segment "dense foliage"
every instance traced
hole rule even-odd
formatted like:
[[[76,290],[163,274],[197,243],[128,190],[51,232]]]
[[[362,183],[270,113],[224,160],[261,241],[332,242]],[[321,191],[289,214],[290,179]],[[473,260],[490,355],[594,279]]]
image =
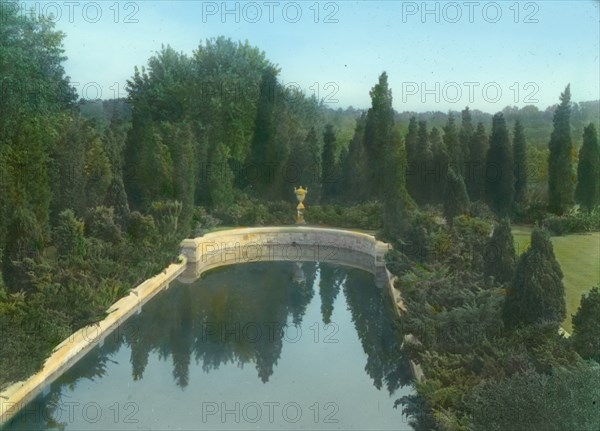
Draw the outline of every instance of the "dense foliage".
[[[597,381],[600,377],[600,367],[592,359],[597,353],[596,339],[598,328],[597,310],[598,302],[597,289],[593,290],[582,305],[577,318],[581,333],[571,341],[559,334],[557,322],[564,318],[564,293],[552,291],[545,293],[550,278],[561,288],[560,270],[553,257],[550,243],[541,231],[534,231],[530,250],[521,257],[511,289],[484,275],[494,266],[515,266],[503,256],[505,249],[514,257],[514,246],[505,233],[511,229],[504,220],[489,239],[489,231],[477,219],[457,218],[452,226],[441,223],[434,218],[421,215],[414,225],[422,233],[411,238],[419,238],[428,252],[417,261],[408,252],[401,257],[397,249],[388,255],[388,268],[400,276],[396,283],[408,311],[403,318],[403,329],[414,338],[405,339],[404,353],[423,367],[424,379],[416,383],[416,393],[397,400],[415,430],[551,430],[570,429],[593,430],[599,426]],[[486,262],[481,266],[474,264],[473,255],[478,255],[482,242],[486,251],[497,247],[502,253],[483,253]],[[452,240],[442,253],[430,252]],[[513,318],[505,322],[508,311],[517,309]],[[516,288],[523,294],[510,293]]]
[[[256,47],[221,37],[204,41],[189,55],[164,46],[129,80],[127,100],[79,101],[63,69],[62,35],[49,20],[20,15],[17,8],[5,8],[0,35],[0,263],[0,388],[33,373],[55,346],[76,329],[102,319],[108,306],[140,282],[175,260],[180,239],[201,235],[219,226],[250,226],[294,223],[294,186],[308,186],[306,219],[310,224],[372,230],[395,247],[386,258],[409,311],[402,324],[419,342],[405,344],[405,353],[422,365],[426,379],[416,384],[417,395],[400,400],[421,430],[505,429],[600,429],[592,383],[598,380],[598,289],[582,298],[571,341],[557,333],[565,312],[562,274],[545,231],[533,230],[531,248],[516,261],[509,220],[537,222],[555,235],[600,229],[599,189],[598,102],[571,103],[568,86],[559,105],[540,112],[536,107],[506,108],[492,116],[475,110],[443,113],[396,112],[385,71],[371,89],[371,107],[366,110],[329,110],[323,103],[289,87],[279,79],[280,70]],[[372,374],[379,386],[397,387],[399,379],[392,356],[399,355],[395,346],[383,370]],[[322,313],[329,318],[335,293],[322,291],[328,302]],[[32,88],[16,85],[26,75]],[[524,404],[535,413],[525,415]]]

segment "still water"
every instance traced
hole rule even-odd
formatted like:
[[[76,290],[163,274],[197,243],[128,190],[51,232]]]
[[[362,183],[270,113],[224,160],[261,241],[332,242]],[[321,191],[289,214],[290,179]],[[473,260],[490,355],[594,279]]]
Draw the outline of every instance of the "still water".
[[[192,284],[174,283],[146,304],[140,313],[135,315],[49,387],[7,425],[6,430],[60,429],[65,430],[192,430],[311,429],[410,430],[400,408],[394,408],[394,401],[410,392],[408,367],[400,352],[402,334],[394,318],[391,302],[386,292],[375,285],[373,275],[362,270],[322,263],[269,262],[237,265],[211,271]]]

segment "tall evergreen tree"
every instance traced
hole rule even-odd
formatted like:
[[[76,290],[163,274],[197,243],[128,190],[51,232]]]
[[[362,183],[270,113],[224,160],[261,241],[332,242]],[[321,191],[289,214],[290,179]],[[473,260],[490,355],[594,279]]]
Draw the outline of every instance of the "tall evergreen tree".
[[[584,208],[589,211],[600,204],[600,148],[596,131],[593,123],[591,123],[584,129],[583,144],[579,152],[579,159],[577,173],[577,185],[575,195],[577,202]]]
[[[366,181],[367,173],[367,169],[363,144],[366,117],[364,114],[359,118],[357,118],[353,137],[349,144],[347,156],[342,161],[342,187],[341,191],[345,200],[352,203],[359,202],[367,198],[368,194]]]
[[[415,159],[416,152],[418,140],[418,131],[419,125],[416,116],[411,116],[409,120],[408,129],[407,133],[405,137],[405,145],[407,157],[407,160],[409,163]]]
[[[548,175],[548,188],[549,210],[557,215],[561,215],[573,204],[575,183],[572,155],[572,144],[570,130],[571,105],[570,100],[571,96],[569,83],[560,97],[560,103],[554,112],[553,123],[553,129],[549,143]]]
[[[496,214],[501,217],[506,216],[510,213],[514,197],[514,173],[513,160],[508,131],[503,114],[500,112],[493,116],[492,130],[489,141],[490,143],[486,160],[486,175],[485,179],[487,199],[491,207]]]
[[[419,163],[417,157],[417,149],[419,137],[419,125],[415,116],[412,116],[409,121],[408,130],[405,139],[405,145],[407,157],[407,178],[406,183],[409,194],[413,197],[417,196],[418,192],[419,174]]]
[[[531,234],[531,244],[528,250],[519,257],[512,285],[508,288],[503,310],[503,320],[508,327],[514,327],[526,324],[534,324],[546,321],[560,324],[565,317],[566,311],[562,270],[555,257],[552,244],[547,233],[537,227]]]
[[[515,203],[518,205],[524,205],[527,200],[527,195],[526,197],[528,176],[527,169],[527,153],[526,140],[523,127],[521,121],[517,119],[514,126],[513,135],[513,148],[514,170],[515,186],[514,184],[515,194]]]
[[[410,178],[416,179],[412,197],[420,204],[424,204],[430,202],[433,185],[435,181],[435,175],[433,167],[433,157],[426,121],[420,121],[419,123],[417,149],[416,147],[414,166],[416,170]]]
[[[443,139],[448,153],[450,166],[452,166],[456,174],[462,175],[463,163],[458,132],[454,116],[452,113],[449,113],[447,121],[444,127],[443,126],[444,135]]]
[[[432,189],[430,197],[432,202],[436,204],[442,204],[444,201],[445,193],[447,182],[447,174],[449,167],[449,157],[439,129],[434,126],[430,132],[429,139],[431,143],[432,159],[432,167],[427,171],[431,171],[431,174],[428,173]]]
[[[248,159],[248,172],[257,172],[256,179],[254,186],[255,186],[259,193],[266,193],[273,181],[272,175],[277,169],[279,165],[276,137],[276,127],[274,119],[274,113],[277,100],[276,95],[278,85],[277,83],[276,70],[272,68],[266,68],[262,76],[260,84],[258,105],[256,111],[256,115],[254,135],[251,144],[251,150]]]
[[[487,244],[484,259],[484,275],[487,277],[493,277],[496,282],[504,284],[512,282],[514,275],[516,263],[516,258],[514,240],[511,230],[510,222],[508,218],[504,218],[495,228],[492,236]]]
[[[472,120],[471,112],[468,106],[461,112],[461,127],[459,133],[459,160],[461,169],[464,173],[465,168],[464,163],[469,160],[470,154],[470,148],[471,142],[475,129]],[[465,176],[463,173],[463,179]]]
[[[448,224],[452,224],[455,217],[467,213],[469,208],[470,203],[464,182],[461,176],[455,172],[453,167],[449,167],[447,174],[447,183],[445,188],[444,207],[444,215]]]
[[[140,177],[140,170],[142,167],[142,155],[145,151],[145,146],[149,144],[154,138],[153,133],[154,127],[152,122],[150,109],[147,102],[143,99],[139,99],[134,106],[132,117],[132,127],[127,136],[124,152],[124,157],[123,180],[128,198],[131,206],[133,210],[139,210],[144,209],[145,201],[145,189],[147,185],[143,183]]]
[[[336,190],[339,186],[339,170],[336,161],[336,135],[333,126],[327,123],[323,138],[322,167],[322,197],[325,202],[330,202],[336,196]]]
[[[572,320],[573,326],[573,335],[571,339],[573,345],[582,358],[587,359],[592,359],[600,363],[600,291],[598,287],[595,287],[587,294],[582,295],[580,304],[577,311]]]
[[[394,114],[392,106],[392,92],[388,85],[388,78],[385,71],[380,76],[378,82],[370,91],[371,101],[372,105],[367,114],[364,139],[365,151],[368,163],[368,183],[370,187],[370,198],[381,198],[387,195],[387,191],[384,186],[385,179],[382,167],[389,158],[397,157],[391,153],[386,153],[386,150],[393,147],[394,136]]]
[[[465,166],[466,173],[465,175],[467,188],[472,201],[485,201],[486,167],[486,160],[488,148],[488,138],[483,123],[479,122],[470,142],[469,156]]]
[[[401,237],[407,230],[410,225],[411,215],[415,208],[415,204],[410,197],[406,189],[406,155],[405,148],[400,135],[396,133],[389,146],[385,150],[386,158],[383,165],[385,196],[383,204],[383,232],[386,238],[397,244]]]

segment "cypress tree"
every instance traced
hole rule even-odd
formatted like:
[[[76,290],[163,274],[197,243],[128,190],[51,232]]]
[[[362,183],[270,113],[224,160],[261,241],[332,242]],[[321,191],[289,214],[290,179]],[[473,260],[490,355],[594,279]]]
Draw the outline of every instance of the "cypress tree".
[[[277,71],[273,68],[267,67],[262,74],[259,91],[259,99],[257,103],[254,134],[251,143],[251,150],[247,160],[247,172],[258,173],[253,180],[259,193],[263,194],[267,192],[273,182],[272,173],[279,167],[277,157],[276,127],[274,117],[276,101],[276,92],[278,87],[277,80]]]
[[[554,322],[559,325],[565,317],[566,311],[562,270],[555,257],[552,244],[547,233],[537,227],[531,234],[531,244],[528,250],[520,256],[516,269],[514,279],[507,293],[503,309],[503,320],[508,327],[515,327],[524,324],[535,324],[545,321]]]
[[[446,178],[449,165],[449,157],[440,133],[436,127],[432,127],[429,138],[431,143],[432,159],[432,165],[430,170],[433,177],[430,182],[432,188],[431,195],[430,193],[432,203],[439,204],[444,203],[445,190],[447,181]]]
[[[335,158],[336,150],[336,135],[332,125],[327,123],[323,138],[322,167],[322,180],[323,200],[326,202],[330,202],[334,197],[339,180],[338,169]]]
[[[369,177],[367,178],[370,188],[370,196],[373,198],[382,198],[387,195],[384,185],[385,178],[382,169],[387,159],[396,157],[390,152],[385,151],[393,146],[394,136],[394,115],[392,105],[392,95],[391,90],[388,85],[388,78],[385,71],[380,75],[378,83],[371,89],[370,93],[372,105],[367,114],[364,139],[365,153],[367,157]],[[406,175],[405,170],[402,174]]]
[[[431,183],[433,180],[428,174],[430,169],[432,170],[433,159],[426,121],[420,121],[419,124],[418,135],[418,139],[415,157],[415,164],[416,170],[410,178],[414,178],[416,180],[412,197],[420,204],[424,204],[430,202],[430,191],[432,190]]]
[[[549,143],[548,176],[548,188],[549,210],[557,215],[561,215],[573,204],[574,198],[574,179],[572,155],[572,144],[570,132],[570,117],[571,113],[570,92],[570,85],[568,85],[560,97],[560,103],[555,111],[553,119],[553,129]]]
[[[402,235],[406,232],[410,222],[411,214],[414,209],[414,203],[410,197],[406,189],[406,155],[404,146],[400,134],[396,134],[391,144],[386,150],[387,157],[383,166],[385,194],[385,198],[383,204],[383,232],[386,238],[396,244]]]
[[[470,148],[471,141],[474,133],[475,132],[469,107],[466,107],[461,113],[461,128],[459,134],[459,157],[460,167],[463,172],[465,168],[464,163],[469,160]]]
[[[488,140],[483,123],[479,122],[470,142],[470,148],[468,160],[465,164],[466,176],[465,174],[467,188],[472,201],[481,201],[485,200],[485,183],[486,173],[485,169],[488,146]]]
[[[309,162],[308,166],[305,167],[305,173],[302,174],[307,177],[307,182],[301,184],[311,188],[311,197],[308,198],[308,202],[319,203],[322,197],[322,178],[323,166],[322,153],[323,149],[320,145],[317,133],[314,127],[311,127],[307,135],[305,142],[305,146]],[[292,188],[289,188],[285,191],[289,194]]]
[[[443,139],[448,153],[450,166],[451,165],[456,173],[462,175],[462,158],[457,127],[455,121],[454,115],[449,112],[447,122],[443,129],[444,133]]]
[[[415,159],[416,151],[418,140],[418,122],[416,117],[412,116],[409,120],[408,130],[407,134],[405,138],[405,145],[407,156],[407,160],[409,163]]]
[[[584,129],[583,140],[583,144],[580,150],[577,173],[577,185],[575,193],[577,203],[587,210],[590,211],[600,203],[600,148],[595,128],[592,122]]]
[[[464,182],[461,176],[455,172],[453,167],[449,167],[447,174],[447,181],[444,200],[444,215],[448,223],[452,224],[454,217],[467,213],[469,208],[470,203]]]
[[[526,194],[526,190],[528,178],[527,167],[527,154],[526,141],[523,127],[521,121],[517,118],[513,132],[513,156],[514,160],[515,194],[515,203],[521,205],[525,204],[527,199]]]
[[[502,284],[512,282],[514,275],[516,263],[516,257],[514,243],[514,239],[511,230],[510,222],[508,218],[504,218],[495,228],[492,236],[487,245],[484,260],[484,275],[487,277],[494,277],[494,280]]]
[[[407,180],[406,178],[407,189],[411,197],[416,197],[418,193],[419,173],[419,162],[417,156],[417,149],[419,137],[418,134],[419,126],[416,117],[412,116],[409,121],[408,130],[405,140],[405,145],[407,157]]]
[[[364,114],[356,120],[355,132],[353,137],[349,144],[347,156],[342,160],[342,188],[341,192],[344,196],[345,200],[352,203],[364,200],[368,196],[367,183],[366,185],[367,169],[363,144],[366,117]]]
[[[487,199],[493,211],[499,216],[507,216],[510,212],[513,203],[514,195],[514,180],[512,151],[511,151],[508,131],[503,114],[500,112],[493,116],[492,131],[489,141],[490,145],[487,153],[485,182]]]
[[[600,292],[598,287],[594,287],[587,295],[582,295],[580,305],[572,320],[573,326],[573,335],[571,340],[575,349],[583,359],[592,359],[600,363]]]

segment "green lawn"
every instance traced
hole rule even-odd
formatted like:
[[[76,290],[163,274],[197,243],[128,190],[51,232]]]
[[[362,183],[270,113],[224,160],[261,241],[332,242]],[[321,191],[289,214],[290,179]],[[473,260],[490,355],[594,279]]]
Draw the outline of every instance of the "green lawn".
[[[582,294],[587,292],[594,286],[600,284],[600,232],[582,234],[575,234],[551,238],[555,254],[564,274],[565,295],[567,314],[563,327],[566,331],[571,332],[572,328],[571,321],[571,315],[576,313]],[[513,226],[513,233],[517,254],[521,254],[529,246],[531,227],[523,226]]]

